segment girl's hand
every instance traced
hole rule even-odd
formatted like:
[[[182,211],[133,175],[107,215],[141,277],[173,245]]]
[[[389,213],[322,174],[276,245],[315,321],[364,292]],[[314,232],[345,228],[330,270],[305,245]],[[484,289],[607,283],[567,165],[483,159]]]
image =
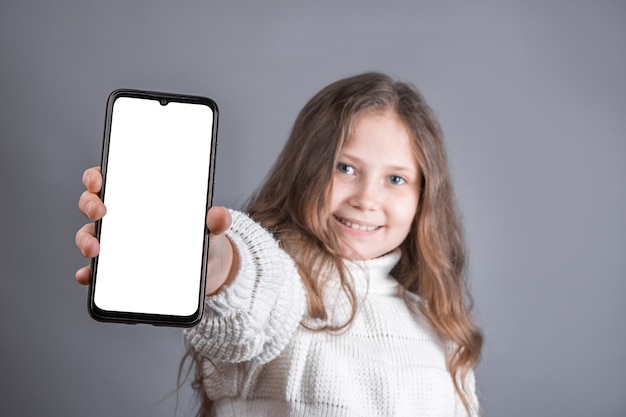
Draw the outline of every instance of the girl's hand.
[[[93,167],[88,169],[84,172],[82,181],[86,188],[79,200],[79,208],[82,213],[91,220],[94,221],[101,219],[106,213],[106,208],[98,194],[102,185],[102,175],[99,167]],[[100,248],[99,243],[94,236],[95,230],[94,223],[88,223],[78,230],[75,237],[75,242],[77,247],[85,258],[93,258],[98,255]],[[88,265],[79,269],[76,273],[76,280],[81,284],[85,285],[89,283],[91,272],[91,266]]]
[[[209,251],[207,273],[206,294],[209,295],[215,294],[224,285],[231,283],[239,269],[239,260],[237,254],[230,241],[224,234],[230,228],[232,221],[229,211],[225,207],[215,206],[209,209],[207,216],[206,223],[210,233]]]
[[[210,295],[215,293],[224,285],[232,282],[238,270],[239,264],[237,254],[234,250],[229,240],[224,234],[230,226],[232,221],[230,214],[225,207],[216,206],[209,209],[206,220],[207,228],[211,231],[210,238],[206,290],[206,294]],[[99,167],[94,167],[86,170],[83,175],[83,183],[86,188],[79,200],[79,210],[92,221],[96,221],[104,217],[107,209],[98,194],[102,186],[102,175]],[[93,258],[98,255],[100,248],[99,243],[95,237],[95,227],[93,222],[85,225],[78,230],[75,237],[75,244],[85,258]],[[84,285],[88,284],[91,276],[91,266],[87,265],[79,269],[76,273],[76,281]]]

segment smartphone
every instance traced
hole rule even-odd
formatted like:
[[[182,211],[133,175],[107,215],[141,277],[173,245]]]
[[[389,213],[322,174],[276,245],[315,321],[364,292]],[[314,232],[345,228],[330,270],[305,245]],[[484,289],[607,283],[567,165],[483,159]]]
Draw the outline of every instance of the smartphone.
[[[217,133],[218,111],[216,103],[211,98],[149,91],[121,89],[112,92],[107,101],[101,161],[103,180],[100,196],[107,208],[107,214],[95,224],[95,235],[100,243],[100,253],[92,262],[88,304],[90,316],[101,321],[189,327],[200,321],[203,311],[209,239],[205,218],[212,201]]]

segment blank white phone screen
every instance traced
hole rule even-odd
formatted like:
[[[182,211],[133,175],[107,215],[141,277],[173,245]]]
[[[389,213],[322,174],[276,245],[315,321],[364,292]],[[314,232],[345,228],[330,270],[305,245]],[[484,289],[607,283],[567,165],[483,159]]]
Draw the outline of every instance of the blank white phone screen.
[[[172,102],[162,106],[158,100],[125,97],[118,97],[113,106],[104,197],[107,213],[101,223],[100,246],[94,292],[94,304],[102,310],[180,316],[189,316],[197,311],[200,299],[205,221],[212,145],[213,111],[208,105]]]

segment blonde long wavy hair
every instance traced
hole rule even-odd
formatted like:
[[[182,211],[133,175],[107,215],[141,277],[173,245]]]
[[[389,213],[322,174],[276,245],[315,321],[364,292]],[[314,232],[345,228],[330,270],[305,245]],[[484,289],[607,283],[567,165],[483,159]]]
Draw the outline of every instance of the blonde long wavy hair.
[[[327,266],[334,266],[339,273],[343,289],[352,303],[352,314],[349,321],[338,327],[327,325],[313,331],[335,330],[350,325],[358,308],[355,292],[346,274],[331,223],[332,217],[329,211],[329,196],[339,151],[350,138],[359,115],[394,111],[407,127],[422,176],[419,205],[410,233],[400,247],[402,255],[392,274],[409,291],[419,295],[423,302],[421,309],[441,338],[456,346],[448,357],[448,366],[456,390],[467,410],[472,406],[464,383],[468,374],[479,361],[483,338],[470,313],[470,300],[465,281],[466,251],[460,219],[454,195],[441,128],[433,112],[417,89],[412,84],[394,80],[385,74],[368,72],[334,82],[313,96],[298,115],[286,144],[265,181],[248,203],[247,210],[251,217],[273,232],[283,247],[296,262],[307,293],[310,317],[326,322],[327,312],[323,300],[324,281],[318,272]],[[208,399],[202,395],[204,405],[201,414],[208,415]]]

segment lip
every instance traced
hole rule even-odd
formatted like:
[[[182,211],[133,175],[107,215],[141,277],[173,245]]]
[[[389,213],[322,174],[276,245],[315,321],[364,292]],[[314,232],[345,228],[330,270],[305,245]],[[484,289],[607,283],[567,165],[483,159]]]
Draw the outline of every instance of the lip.
[[[382,226],[366,222],[359,221],[355,219],[345,218],[340,216],[334,215],[335,221],[339,224],[342,229],[352,233],[361,234],[372,234],[376,232],[382,228]]]

